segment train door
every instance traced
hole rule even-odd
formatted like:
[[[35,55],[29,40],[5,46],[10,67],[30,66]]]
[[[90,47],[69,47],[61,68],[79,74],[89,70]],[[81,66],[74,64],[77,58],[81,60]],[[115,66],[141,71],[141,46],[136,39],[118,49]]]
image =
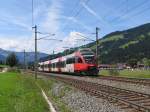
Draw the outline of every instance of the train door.
[[[72,73],[74,73],[74,70],[75,58],[73,57],[69,58],[66,60],[66,68],[67,72]]]
[[[57,65],[58,69],[59,74],[61,71],[61,56],[58,60],[58,67]]]
[[[51,72],[51,62],[49,60],[48,69],[49,67],[49,72]]]

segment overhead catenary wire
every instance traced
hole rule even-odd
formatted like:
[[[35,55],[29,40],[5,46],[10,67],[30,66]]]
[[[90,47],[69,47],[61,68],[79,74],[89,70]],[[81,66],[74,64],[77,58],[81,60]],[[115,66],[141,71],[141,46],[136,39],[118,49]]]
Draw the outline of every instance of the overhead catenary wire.
[[[73,15],[70,17],[74,17],[74,18],[78,16],[82,11],[83,7],[80,7],[78,11]],[[80,6],[81,0],[78,2],[77,2],[75,6],[70,13],[73,14],[73,12],[77,7],[79,4]],[[66,29],[70,23],[69,21],[67,22],[66,23],[63,29],[62,30],[62,31],[66,30]],[[85,0],[84,3],[86,4],[91,0]]]
[[[146,8],[138,12],[133,15],[132,14],[132,18],[130,18],[127,20],[132,19],[136,16],[138,15],[138,16],[142,14],[144,13],[142,12],[150,11],[150,7],[146,7]]]
[[[140,7],[144,5],[145,5],[147,0],[146,0],[142,2],[141,2],[133,7],[132,8],[128,8],[128,12],[130,13],[127,13],[123,14],[125,13],[122,14],[118,17],[113,18],[110,22],[112,22],[120,20],[120,18],[127,16],[127,14],[131,13],[131,12]]]

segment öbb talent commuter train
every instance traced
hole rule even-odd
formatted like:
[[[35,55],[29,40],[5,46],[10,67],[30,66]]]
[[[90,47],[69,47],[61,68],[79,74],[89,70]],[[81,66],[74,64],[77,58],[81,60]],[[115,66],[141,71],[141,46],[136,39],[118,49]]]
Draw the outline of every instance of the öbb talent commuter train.
[[[92,49],[86,48],[82,49],[80,49],[71,54],[65,56],[59,57],[55,59],[50,60],[38,63],[39,67],[38,65],[38,70],[42,72],[47,72],[64,73],[72,73],[80,75],[97,75],[99,71],[98,70],[96,63],[96,59],[94,53],[90,50]]]

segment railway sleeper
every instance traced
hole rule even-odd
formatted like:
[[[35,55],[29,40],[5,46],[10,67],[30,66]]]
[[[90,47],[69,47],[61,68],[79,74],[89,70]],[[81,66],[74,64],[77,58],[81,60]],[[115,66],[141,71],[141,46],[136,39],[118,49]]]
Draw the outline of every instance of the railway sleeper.
[[[133,99],[139,97],[139,96],[132,95],[128,95],[125,97],[120,97],[127,100]]]
[[[150,99],[147,99],[143,100],[138,101],[141,103],[150,103]]]
[[[128,100],[131,101],[138,101],[146,99],[145,100],[148,98],[144,97],[137,97],[139,96],[136,97]]]
[[[130,97],[131,96],[135,96],[133,94],[129,94],[131,95],[124,93],[120,93],[122,94],[118,94],[117,96],[123,98]]]

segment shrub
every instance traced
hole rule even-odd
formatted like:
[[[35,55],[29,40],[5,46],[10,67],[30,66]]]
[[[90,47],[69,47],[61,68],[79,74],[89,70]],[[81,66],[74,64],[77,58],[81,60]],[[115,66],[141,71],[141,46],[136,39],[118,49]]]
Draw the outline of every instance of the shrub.
[[[119,71],[116,69],[110,69],[109,71],[109,75],[116,76],[120,75],[119,74]]]

